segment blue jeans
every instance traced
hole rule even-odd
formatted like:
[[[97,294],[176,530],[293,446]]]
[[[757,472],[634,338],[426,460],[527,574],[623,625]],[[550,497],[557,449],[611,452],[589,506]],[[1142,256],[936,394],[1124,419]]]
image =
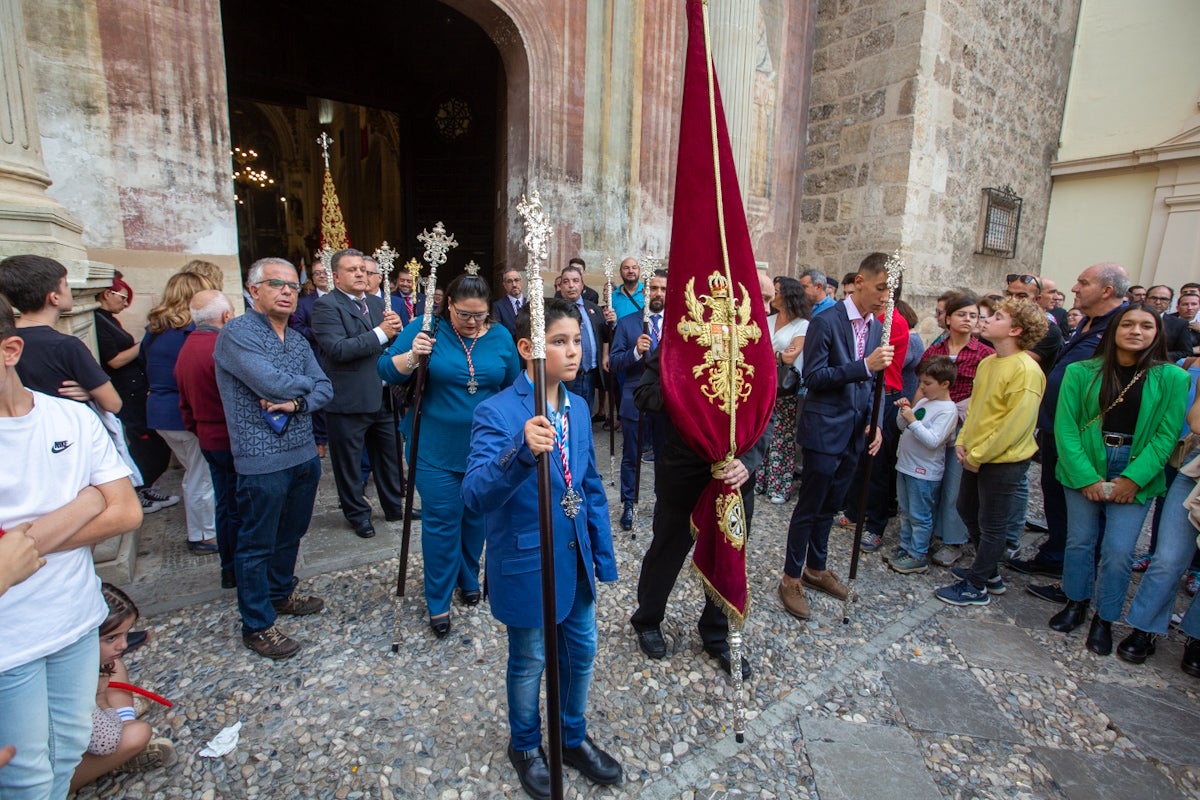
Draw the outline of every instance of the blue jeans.
[[[946,449],[944,469],[934,522],[934,535],[938,536],[944,545],[961,545],[968,543],[968,531],[957,511],[957,499],[959,494],[963,470],[956,457],[954,444],[950,444]]]
[[[1142,579],[1126,616],[1127,623],[1133,627],[1146,632],[1166,634],[1178,591],[1180,579],[1191,562],[1196,550],[1196,529],[1189,523],[1187,510],[1181,505],[1196,484],[1195,479],[1179,473],[1172,482],[1166,495],[1158,505],[1163,509],[1157,546],[1150,564]],[[1190,609],[1184,620],[1184,630],[1191,636],[1200,638],[1200,612],[1193,613]]]
[[[984,588],[987,581],[998,574],[998,565],[1004,556],[1008,531],[1018,522],[1023,523],[1027,507],[1022,501],[1021,485],[1024,481],[1030,461],[1027,459],[1019,462],[982,464],[977,473],[963,470],[957,508],[972,540],[976,545],[976,555],[967,579],[977,589]]]
[[[900,530],[900,546],[912,557],[925,560],[931,540],[941,481],[935,480],[926,480],[898,472],[896,488],[899,508]]]
[[[262,631],[274,625],[277,616],[271,601],[283,601],[290,596],[296,585],[294,570],[301,539],[306,532],[311,519],[316,492],[321,473],[320,458],[314,458],[289,469],[258,475],[239,475],[237,491],[238,504],[242,525],[238,534],[235,556],[238,602],[244,634]]]
[[[568,391],[583,397],[589,408],[589,425],[591,415],[594,411],[594,403],[593,398],[595,385],[598,379],[599,370],[598,368],[587,371],[579,370],[576,379],[565,384]]]
[[[240,516],[237,504],[237,482],[238,478],[231,452],[227,450],[202,450],[203,455],[208,464],[214,490],[216,533],[221,570],[234,569],[234,557],[240,525]]]
[[[587,734],[585,715],[596,650],[597,634],[594,597],[585,571],[579,566],[574,604],[564,620],[557,627],[557,641],[560,683],[562,742],[564,747],[579,747]],[[534,750],[542,744],[539,698],[541,679],[545,664],[545,649],[542,628],[519,628],[509,626],[508,631],[509,653],[507,671],[507,695],[510,731],[513,748],[519,751]]]
[[[99,665],[99,644],[97,632],[90,631],[74,643],[50,655],[0,673],[0,745],[16,744],[17,752],[12,762],[0,770],[0,796],[7,800],[42,800],[67,797],[70,781],[90,741]]]
[[[1063,566],[1063,592],[1074,601],[1092,600],[1101,619],[1112,622],[1120,619],[1130,579],[1135,547],[1149,508],[1143,503],[1120,504],[1108,502],[1098,503],[1087,500],[1080,491],[1064,486],[1067,515],[1067,534]],[[1106,477],[1110,480],[1118,476],[1128,463],[1131,447],[1127,445],[1119,447],[1106,447],[1107,465]],[[1099,566],[1095,561],[1096,541],[1101,536]]]
[[[422,502],[421,540],[424,563],[424,583],[428,612],[431,618],[449,612],[454,588],[470,591],[479,591],[479,564],[485,540],[484,518],[466,508],[462,500],[461,487],[464,473],[437,468],[418,458],[414,480]]]

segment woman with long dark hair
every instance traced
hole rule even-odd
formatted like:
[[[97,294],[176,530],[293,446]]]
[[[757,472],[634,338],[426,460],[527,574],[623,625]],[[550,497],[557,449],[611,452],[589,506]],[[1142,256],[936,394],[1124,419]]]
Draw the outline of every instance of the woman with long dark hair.
[[[776,292],[770,304],[776,312],[766,320],[778,364],[787,365],[799,373],[802,369],[804,340],[812,314],[812,305],[799,281],[788,277],[776,278]],[[764,490],[773,504],[784,504],[790,495],[795,468],[796,431],[799,409],[803,398],[798,394],[780,392],[777,396],[772,417],[772,436],[765,463]]]
[[[480,602],[479,564],[485,537],[483,516],[466,510],[461,497],[461,485],[465,472],[474,407],[513,383],[519,372],[519,362],[513,338],[503,326],[493,325],[488,318],[490,294],[486,280],[468,273],[453,280],[446,289],[444,307],[438,313],[438,320],[431,334],[422,333],[422,318],[413,319],[378,360],[378,374],[390,384],[403,385],[414,377],[420,356],[429,356],[427,379],[422,394],[421,433],[417,453],[409,453],[409,462],[422,503],[422,545],[425,591],[431,629],[439,639],[449,634],[451,597],[457,586],[463,604],[473,606]],[[413,413],[411,407],[400,426],[407,436],[412,431]]]
[[[1169,362],[1160,316],[1143,304],[1132,304],[1116,311],[1099,343],[1096,357],[1070,365],[1065,372],[1054,420],[1055,441],[1059,453],[1072,453],[1073,457],[1059,459],[1055,473],[1065,490],[1068,517],[1062,588],[1069,601],[1048,623],[1052,629],[1067,633],[1083,624],[1093,601],[1096,608],[1085,645],[1093,652],[1106,656],[1112,651],[1111,624],[1120,618],[1128,588],[1136,543],[1149,508],[1148,501],[1165,493],[1164,466],[1175,445],[1185,416],[1188,374]],[[1099,565],[1095,560],[1096,545],[1103,529]]]
[[[956,376],[950,390],[950,398],[958,406],[960,428],[974,385],[974,378],[980,362],[996,351],[977,336],[980,313],[979,301],[974,295],[964,293],[950,296],[945,301],[946,336],[935,342],[925,351],[922,361],[942,354],[955,362]],[[961,557],[962,547],[968,540],[968,532],[957,511],[957,500],[962,474],[962,467],[955,454],[954,439],[948,444],[933,533],[942,543],[931,559],[937,566],[950,567]]]

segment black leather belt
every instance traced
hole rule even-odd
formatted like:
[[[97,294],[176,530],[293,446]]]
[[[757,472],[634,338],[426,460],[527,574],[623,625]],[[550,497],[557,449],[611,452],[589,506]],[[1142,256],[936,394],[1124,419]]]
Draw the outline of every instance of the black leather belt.
[[[1102,436],[1105,447],[1118,447],[1131,445],[1133,440],[1133,436],[1122,434],[1105,432]]]

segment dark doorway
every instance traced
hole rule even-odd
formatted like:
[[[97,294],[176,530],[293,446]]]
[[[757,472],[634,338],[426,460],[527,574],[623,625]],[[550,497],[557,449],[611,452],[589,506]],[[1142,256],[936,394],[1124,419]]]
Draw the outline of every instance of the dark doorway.
[[[320,217],[319,197],[323,166],[315,139],[321,99],[339,104],[340,124],[332,154],[339,164],[332,169],[351,243],[368,253],[386,238],[404,259],[421,252],[415,236],[441,220],[459,243],[439,275],[439,285],[449,281],[472,259],[489,275],[494,259],[497,154],[504,153],[501,99],[505,96],[503,68],[495,45],[473,21],[436,0],[406,0],[397,3],[351,2],[336,6],[314,0],[221,0],[233,142],[256,142],[278,165],[284,231],[241,231],[246,215],[238,215],[244,260],[273,240],[290,251],[315,249]],[[268,110],[266,114],[246,113],[249,106]]]

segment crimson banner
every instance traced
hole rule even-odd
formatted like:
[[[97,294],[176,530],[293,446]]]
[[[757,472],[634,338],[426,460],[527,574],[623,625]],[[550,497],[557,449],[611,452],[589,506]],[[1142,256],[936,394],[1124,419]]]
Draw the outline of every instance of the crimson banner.
[[[775,400],[775,360],[721,102],[705,36],[702,0],[687,0],[688,40],[680,129],[665,324],[660,356],[664,401],[670,418],[689,447],[712,463],[714,475],[690,517],[695,541],[693,560],[709,594],[739,625],[748,609],[745,548],[747,528],[740,495],[716,477],[728,460],[749,450],[767,430]]]

